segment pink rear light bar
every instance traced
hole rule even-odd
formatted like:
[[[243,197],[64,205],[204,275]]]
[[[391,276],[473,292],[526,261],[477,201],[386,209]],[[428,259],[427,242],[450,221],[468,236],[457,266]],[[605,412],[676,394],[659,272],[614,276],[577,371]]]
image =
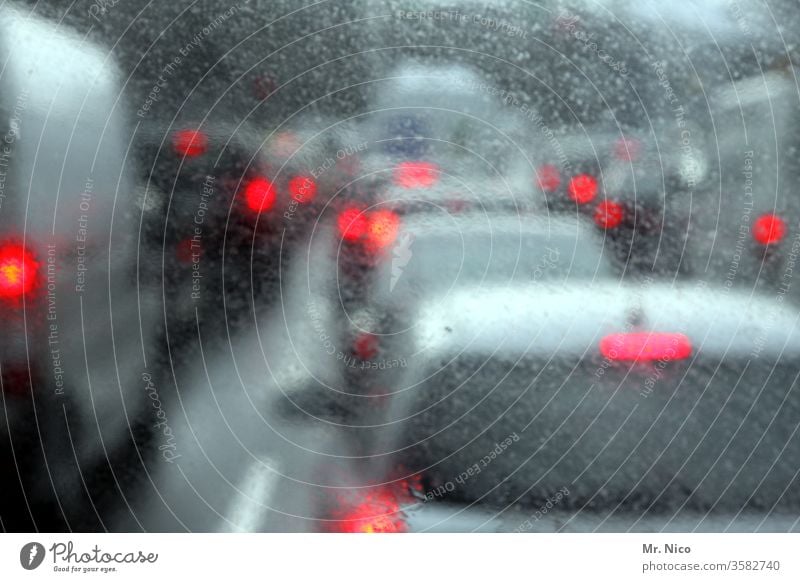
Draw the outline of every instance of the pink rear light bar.
[[[607,335],[601,339],[599,347],[603,356],[614,361],[668,361],[685,359],[691,356],[692,350],[692,344],[688,337],[679,333],[658,333],[638,332],[636,333],[620,333]]]
[[[394,170],[394,180],[397,185],[404,188],[428,188],[433,186],[438,182],[439,176],[439,169],[437,165],[430,162],[417,161],[413,162],[403,162],[397,165]]]

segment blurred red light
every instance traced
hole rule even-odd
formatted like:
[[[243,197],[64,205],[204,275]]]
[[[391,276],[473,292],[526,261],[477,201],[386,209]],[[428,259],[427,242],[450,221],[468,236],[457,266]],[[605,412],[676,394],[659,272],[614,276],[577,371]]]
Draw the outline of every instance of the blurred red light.
[[[433,163],[416,161],[418,162],[403,162],[397,165],[394,171],[394,180],[397,185],[406,188],[425,188],[433,186],[438,181],[439,173],[438,166]]]
[[[337,530],[342,533],[401,533],[407,530],[399,505],[393,496],[385,492],[381,492],[367,495],[365,500],[347,513],[337,525]]]
[[[782,218],[774,214],[764,214],[754,222],[752,234],[756,242],[763,245],[768,245],[780,242],[784,237],[787,230],[785,222]]]
[[[208,146],[208,138],[205,133],[197,130],[181,130],[174,133],[172,139],[173,150],[178,154],[188,157],[196,157],[206,153]]]
[[[568,186],[569,197],[579,204],[585,204],[591,202],[596,196],[598,188],[597,180],[593,176],[586,174],[580,174],[571,179]]]
[[[36,286],[39,264],[31,253],[20,244],[7,244],[0,247],[0,297],[9,299],[18,298],[29,292]]]
[[[536,181],[540,189],[545,192],[555,192],[559,187],[561,183],[561,177],[558,169],[555,165],[547,164],[540,167],[536,170]]]
[[[396,240],[400,225],[400,219],[394,212],[387,210],[379,210],[367,213],[355,207],[351,207],[341,212],[337,219],[337,225],[342,238],[349,242],[354,242],[362,239],[369,250],[376,251],[390,245]]]
[[[594,214],[594,220],[597,225],[604,229],[612,229],[618,226],[622,221],[625,214],[625,210],[622,204],[610,200],[606,200],[599,203]]]
[[[311,177],[305,176],[295,176],[288,181],[288,188],[291,198],[301,204],[307,204],[314,200],[317,192],[317,186],[315,182]]]
[[[357,336],[353,344],[353,351],[360,360],[370,360],[377,355],[379,346],[379,338],[373,334],[367,333],[362,333]]]
[[[274,205],[276,200],[276,196],[274,184],[270,181],[262,177],[258,177],[251,180],[246,186],[244,192],[245,203],[250,210],[260,213],[270,210]]]
[[[359,240],[367,231],[368,225],[368,221],[364,212],[357,208],[351,207],[341,212],[337,219],[337,225],[340,233],[343,239],[350,242]]]
[[[393,212],[388,210],[379,210],[369,214],[369,221],[367,233],[367,242],[372,245],[378,248],[383,248],[392,244],[396,239],[398,234],[400,223],[399,217]]]
[[[599,345],[600,350],[603,356],[613,361],[652,361],[659,360],[666,361],[686,359],[692,355],[692,344],[688,337],[679,333],[659,333],[637,332],[612,334],[602,338]]]

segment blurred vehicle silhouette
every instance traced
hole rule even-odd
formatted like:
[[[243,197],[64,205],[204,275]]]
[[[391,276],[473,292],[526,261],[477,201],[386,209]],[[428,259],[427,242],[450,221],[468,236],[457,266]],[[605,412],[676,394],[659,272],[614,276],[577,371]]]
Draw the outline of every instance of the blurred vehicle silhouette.
[[[4,63],[2,97],[4,115],[0,223],[0,313],[3,331],[0,346],[4,422],[0,434],[3,496],[0,505],[4,528],[19,530],[98,529],[104,521],[99,512],[118,507],[143,473],[141,446],[148,442],[147,424],[157,420],[147,390],[147,379],[159,377],[154,367],[157,306],[154,292],[137,279],[138,206],[127,161],[127,124],[124,108],[118,103],[119,71],[104,60],[102,53],[74,36],[5,8],[2,17]]]
[[[397,238],[413,241],[408,253],[384,257],[357,286],[361,300],[355,307],[334,300],[324,281],[346,294],[347,281],[330,275],[312,283],[315,324],[353,351],[328,355],[327,368],[339,364],[349,395],[317,387],[298,400],[317,416],[329,401],[330,410],[362,411],[350,424],[367,426],[362,437],[391,482],[399,468],[424,483],[422,503],[445,500],[520,514],[544,504],[564,486],[570,491],[561,509],[592,509],[595,515],[625,523],[625,511],[636,508],[635,518],[650,520],[671,509],[703,520],[707,511],[762,507],[781,512],[795,504],[792,488],[798,464],[791,398],[800,338],[793,309],[773,303],[769,296],[711,289],[703,284],[666,284],[650,278],[627,284],[616,279],[601,242],[588,221],[477,214],[406,219]],[[495,527],[514,529],[513,519]]]

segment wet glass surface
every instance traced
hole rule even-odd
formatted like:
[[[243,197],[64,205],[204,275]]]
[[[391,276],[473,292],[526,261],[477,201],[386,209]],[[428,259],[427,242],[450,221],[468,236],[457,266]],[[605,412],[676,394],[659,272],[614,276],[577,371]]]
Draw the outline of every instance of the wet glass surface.
[[[145,3],[138,0],[53,2],[0,7],[0,112],[0,317],[2,528],[9,531],[642,531],[685,530],[798,531],[800,330],[795,265],[800,247],[797,50],[800,42],[800,12],[794,2],[651,2],[359,0],[308,5],[279,1]]]

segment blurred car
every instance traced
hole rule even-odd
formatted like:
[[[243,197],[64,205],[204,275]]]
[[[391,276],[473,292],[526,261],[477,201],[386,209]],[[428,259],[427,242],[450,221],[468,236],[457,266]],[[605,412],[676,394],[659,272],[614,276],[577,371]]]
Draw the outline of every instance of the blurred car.
[[[673,124],[632,131],[611,130],[595,127],[581,127],[576,134],[565,133],[553,138],[550,144],[541,139],[537,150],[548,152],[533,172],[534,194],[542,207],[551,212],[590,217],[603,236],[619,272],[631,271],[638,275],[647,274],[684,278],[691,273],[693,253],[669,253],[674,247],[685,248],[691,230],[693,206],[690,201],[694,197],[701,201],[710,177],[703,132],[684,121],[681,129]],[[692,135],[692,150],[683,145],[687,135]]]
[[[335,131],[319,121],[264,133],[248,124],[231,125],[206,123],[182,125],[171,130],[158,125],[140,125],[135,133],[137,166],[142,182],[140,200],[144,217],[142,228],[143,251],[148,258],[143,277],[161,286],[165,303],[165,325],[177,351],[201,331],[235,324],[251,315],[256,306],[278,302],[278,278],[271,275],[288,267],[297,247],[305,238],[347,174],[345,165],[325,171]]]
[[[3,332],[0,344],[3,419],[0,441],[3,494],[0,500],[4,529],[25,530],[97,529],[103,523],[99,513],[117,505],[141,477],[142,452],[137,449],[148,441],[147,425],[157,420],[143,378],[159,378],[154,368],[157,304],[153,290],[137,280],[138,217],[127,153],[125,112],[118,102],[119,71],[105,61],[101,53],[72,35],[56,31],[50,24],[5,7],[0,14],[3,41],[0,46],[6,63],[0,95],[4,115],[0,191],[0,311]]]
[[[374,315],[375,353],[351,360],[350,387],[359,382],[383,399],[361,406],[361,415],[349,424],[363,428],[373,462],[387,469],[387,481],[416,478],[423,482],[422,495],[406,507],[423,514],[437,502],[450,501],[518,515],[537,510],[566,487],[560,509],[583,523],[584,513],[630,525],[625,516],[647,520],[669,511],[701,521],[709,511],[733,514],[765,508],[782,516],[799,502],[793,492],[799,464],[792,388],[800,352],[800,332],[793,310],[767,296],[733,293],[722,299],[719,290],[696,284],[666,285],[648,277],[635,284],[619,283],[590,224],[562,219],[462,216],[443,220],[422,217],[402,225],[412,235],[413,251],[400,275],[388,260],[375,269],[366,310]],[[312,300],[318,304],[331,295],[323,290]],[[301,402],[320,401],[324,390]],[[516,529],[513,519],[495,527]]]

